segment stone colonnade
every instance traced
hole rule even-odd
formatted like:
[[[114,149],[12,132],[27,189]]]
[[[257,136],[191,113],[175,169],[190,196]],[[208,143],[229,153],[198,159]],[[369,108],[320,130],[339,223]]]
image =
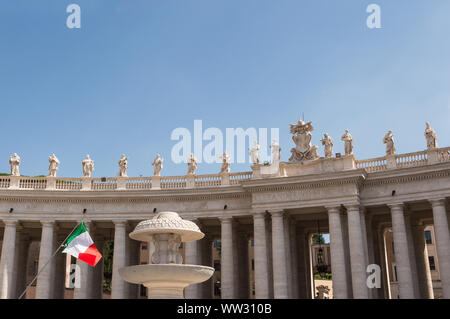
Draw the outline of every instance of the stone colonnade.
[[[252,212],[254,251],[254,286],[256,298],[312,298],[314,293],[312,287],[311,253],[309,247],[311,231],[304,228],[301,221],[297,221],[289,212],[280,210]],[[386,280],[386,259],[383,246],[383,234],[372,226],[364,208],[359,205],[337,205],[326,207],[331,249],[331,262],[334,298],[380,298],[389,296]],[[425,226],[410,218],[403,203],[388,204],[393,235],[400,298],[433,298],[433,292],[423,232]],[[221,262],[221,298],[250,298],[249,273],[249,254],[248,243],[251,237],[238,227],[237,218],[229,216],[220,218]],[[26,285],[27,254],[30,241],[19,220],[8,219],[3,221],[4,226],[0,265],[0,298],[17,298]],[[129,239],[130,225],[127,220],[114,220],[114,247],[111,298],[138,298],[139,286],[125,283],[118,273],[118,269],[126,265],[139,264],[139,243]],[[444,298],[450,298],[450,245],[449,216],[446,210],[444,198],[429,200],[436,236],[436,244]],[[64,257],[57,256],[41,273],[36,284],[36,298],[64,298]],[[81,277],[79,288],[74,288],[74,298],[102,298],[103,264],[93,268],[78,261]],[[42,220],[39,256],[39,269],[48,261],[63,238],[54,220]],[[212,243],[214,238],[207,233],[202,241],[185,243],[185,263],[194,264],[212,265]],[[185,292],[186,298],[213,298],[214,284],[210,281],[187,288]],[[373,263],[381,265],[383,275],[381,289],[368,289],[366,267]],[[106,240],[95,227],[95,222],[86,224],[100,251]],[[202,220],[193,220],[199,224]]]

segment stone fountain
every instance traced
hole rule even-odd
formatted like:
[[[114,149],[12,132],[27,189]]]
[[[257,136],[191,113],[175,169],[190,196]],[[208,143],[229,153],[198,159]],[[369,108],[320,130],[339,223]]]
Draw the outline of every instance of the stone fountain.
[[[180,299],[184,298],[184,288],[192,284],[200,283],[209,279],[214,272],[214,268],[205,266],[182,264],[182,257],[179,252],[179,247],[182,242],[196,241],[202,239],[204,235],[195,223],[182,219],[176,212],[162,212],[157,214],[154,218],[139,223],[129,237],[135,240],[153,243],[155,248],[150,258],[151,264],[138,265],[125,267],[119,269],[119,274],[125,281],[136,284],[141,284],[148,288],[149,298],[154,299]]]

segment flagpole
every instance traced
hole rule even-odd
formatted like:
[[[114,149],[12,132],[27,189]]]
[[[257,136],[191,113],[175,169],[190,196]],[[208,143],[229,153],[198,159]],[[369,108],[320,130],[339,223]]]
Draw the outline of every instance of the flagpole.
[[[23,292],[19,297],[18,299],[22,299],[22,298],[26,293],[29,288],[34,282],[45,268],[55,256],[62,247],[64,247],[64,244],[66,241],[83,221],[83,218],[82,221],[75,226],[68,236],[64,239],[62,243],[53,254],[45,264],[38,272],[31,282],[28,284]],[[83,217],[84,219],[84,215],[83,213]]]

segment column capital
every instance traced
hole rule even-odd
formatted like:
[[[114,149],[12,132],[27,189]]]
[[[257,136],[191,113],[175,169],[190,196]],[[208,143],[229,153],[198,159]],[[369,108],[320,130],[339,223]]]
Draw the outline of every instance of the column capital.
[[[270,211],[271,216],[274,217],[282,217],[286,215],[286,212],[283,210],[280,210],[276,211]]]
[[[401,211],[399,210],[403,211],[405,207],[404,203],[395,203],[391,204],[387,204],[388,208],[389,207],[391,211]]]
[[[121,226],[125,227],[127,224],[127,220],[113,220],[114,225],[117,226]]]
[[[55,220],[53,219],[44,219],[40,221],[42,225],[42,226],[47,227],[54,227],[55,225]]]
[[[233,221],[233,217],[231,216],[227,216],[223,217],[219,217],[219,219],[221,223],[221,224],[225,224],[232,223]]]
[[[267,215],[268,214],[264,211],[265,212],[253,212],[252,214],[254,219],[262,218],[263,220]]]
[[[16,228],[18,224],[18,220],[16,219],[4,219],[3,222],[5,226],[16,226]]]
[[[437,199],[430,199],[429,201],[433,208],[434,207],[445,207],[445,198],[439,198]]]
[[[361,205],[359,204],[348,204],[350,205],[345,205],[345,206],[348,212],[349,211],[360,211],[361,209]]]
[[[326,206],[325,208],[327,209],[328,213],[340,213],[341,211],[341,207],[339,206]]]

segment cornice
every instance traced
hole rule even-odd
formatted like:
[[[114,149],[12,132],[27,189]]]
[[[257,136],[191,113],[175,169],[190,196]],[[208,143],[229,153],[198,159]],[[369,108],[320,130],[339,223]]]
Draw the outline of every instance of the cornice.
[[[380,172],[372,173],[369,174],[366,180],[362,185],[362,189],[363,188],[381,185],[404,183],[433,179],[434,178],[444,178],[450,176],[450,165],[442,165],[438,164],[433,166],[398,169]]]
[[[241,199],[250,198],[250,194],[245,192],[240,186],[225,189],[221,188],[211,189],[185,189],[165,191],[139,192],[134,191],[114,192],[101,191],[97,192],[66,192],[34,190],[35,191],[25,190],[4,191],[0,192],[0,201],[34,202],[47,203],[96,203],[100,202],[107,203],[141,203],[164,202],[178,202],[225,199]]]
[[[358,188],[363,184],[367,174],[364,169],[358,169],[344,172],[325,174],[319,174],[299,176],[285,177],[272,178],[257,180],[246,181],[241,185],[244,189],[252,193],[259,192],[266,192],[281,191],[303,189],[319,188],[333,186],[352,184],[356,185]]]

